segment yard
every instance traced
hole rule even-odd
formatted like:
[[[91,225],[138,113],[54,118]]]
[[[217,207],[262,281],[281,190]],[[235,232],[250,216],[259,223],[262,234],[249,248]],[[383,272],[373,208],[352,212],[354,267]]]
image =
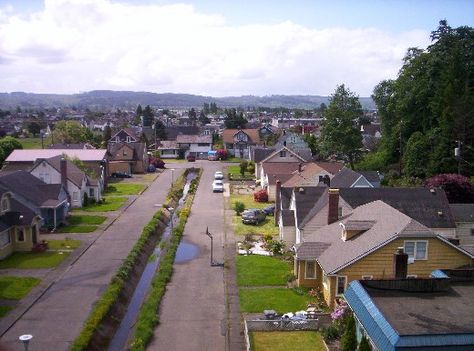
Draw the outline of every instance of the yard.
[[[68,252],[59,251],[57,252],[44,252],[40,253],[22,252],[16,252],[4,259],[0,261],[0,269],[10,268],[27,269],[53,268],[59,265],[69,254]]]
[[[19,138],[18,140],[21,144],[23,147],[23,149],[41,149],[42,147],[42,142],[40,137],[36,137],[38,138]],[[51,138],[49,137],[45,137],[43,141],[43,144],[45,148],[49,145],[51,144]]]
[[[116,196],[118,197],[105,197],[103,198],[103,202],[94,204],[86,205],[88,206],[78,209],[74,209],[73,212],[75,211],[98,212],[104,212],[115,211],[119,209],[127,200],[129,198],[125,197],[120,197]]]
[[[240,216],[235,215],[235,211],[232,220],[235,235],[243,235],[247,234],[260,235],[270,235],[274,236],[278,235],[278,227],[274,223],[274,216],[267,216],[265,220],[261,223],[257,225],[253,225],[243,224]],[[244,203],[246,209],[253,208],[257,208],[261,209],[267,207],[272,203],[264,203],[254,202],[252,194],[246,195],[236,194],[232,194],[230,200],[232,210],[237,201]]]
[[[264,310],[274,310],[279,313],[294,312],[302,310],[306,310],[307,306],[311,300],[311,297],[303,290],[283,288],[270,288],[240,288],[239,292],[241,312],[250,313],[263,313]]]
[[[67,239],[64,240],[48,240],[48,246],[49,250],[53,250],[57,251],[62,250],[73,250],[77,248],[83,243],[79,240]]]
[[[28,277],[0,276],[0,299],[19,300],[28,294],[30,290],[40,283],[40,280],[36,278]]]
[[[73,215],[68,218],[68,225],[57,228],[59,233],[90,233],[95,231],[99,227],[97,226],[101,224],[108,218],[104,216],[80,215]]]
[[[289,263],[275,257],[254,255],[244,256],[239,255],[236,259],[237,271],[237,282],[239,286],[269,286],[271,285],[282,286],[286,285],[288,275],[292,273],[291,267]]]
[[[140,193],[144,190],[146,186],[145,184],[137,183],[111,183],[107,188],[104,194],[110,195],[113,196],[117,196],[136,195]]]
[[[251,180],[255,178],[254,172],[251,173],[246,171],[243,178],[240,172],[240,166],[238,165],[230,165],[232,166],[228,166],[229,179],[240,179],[238,180],[245,179]]]
[[[321,334],[314,331],[281,332],[273,332],[250,332],[250,341],[252,346],[252,350],[259,351],[284,351],[288,350],[297,351],[325,351],[326,349]]]

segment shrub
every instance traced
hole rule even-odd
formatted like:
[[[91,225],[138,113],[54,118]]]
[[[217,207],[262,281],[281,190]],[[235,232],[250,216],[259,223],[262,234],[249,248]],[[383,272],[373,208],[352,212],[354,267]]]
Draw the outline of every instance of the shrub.
[[[430,178],[425,181],[425,187],[432,188],[436,187],[440,187],[445,190],[447,196],[450,203],[474,203],[474,186],[467,177],[461,175],[455,174],[440,174]]]
[[[261,190],[254,193],[254,201],[259,202],[268,202],[268,194],[266,190],[264,189]]]
[[[322,328],[321,331],[323,337],[326,342],[329,342],[337,339],[340,338],[341,335],[340,330],[335,324],[331,324],[326,327]]]
[[[341,345],[342,351],[356,351],[357,347],[356,329],[355,325],[355,321],[353,316],[349,316],[346,326],[345,331],[341,339]]]
[[[228,157],[229,156],[227,150],[223,149],[218,149],[216,153],[219,160],[226,160]]]
[[[252,175],[255,171],[255,162],[253,161],[249,161],[247,165],[247,171],[248,173],[252,173]]]
[[[157,157],[151,157],[150,160],[150,165],[152,165],[157,169],[161,169],[165,168],[165,164],[163,160]]]
[[[273,236],[270,234],[265,234],[263,238],[264,242],[267,243],[268,243],[273,240]]]
[[[240,170],[240,173],[243,178],[245,175],[246,170],[247,172],[247,168],[248,164],[247,161],[243,160],[245,161],[241,161],[239,166]]]
[[[233,208],[236,213],[236,215],[240,216],[241,214],[245,209],[245,204],[241,202],[237,201],[235,203]]]
[[[363,336],[357,350],[360,351],[371,351],[371,347],[369,342],[367,338],[364,336]]]
[[[273,240],[269,240],[271,241],[267,242],[267,249],[274,255],[281,255],[285,247],[285,242],[283,241]]]

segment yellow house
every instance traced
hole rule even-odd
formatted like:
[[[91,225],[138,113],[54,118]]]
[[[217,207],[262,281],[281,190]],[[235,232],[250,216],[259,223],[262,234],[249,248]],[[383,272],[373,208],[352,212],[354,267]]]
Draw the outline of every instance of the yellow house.
[[[473,256],[468,252],[454,245],[442,236],[436,234],[430,229],[383,202],[378,200],[356,208],[352,213],[338,221],[309,233],[305,237],[306,241],[296,246],[296,252],[294,264],[294,271],[299,286],[320,289],[323,293],[325,299],[329,306],[333,308],[335,298],[343,293],[350,282],[354,280],[381,279],[389,279],[394,277],[394,255],[400,247],[408,256],[407,278],[428,278],[431,272],[437,269],[450,269],[466,266],[473,266]]]
[[[28,208],[16,200],[12,198],[12,194],[8,191],[4,192],[0,191],[0,259],[4,258],[16,251],[30,251],[37,242],[38,244],[39,230],[41,223],[41,218]]]

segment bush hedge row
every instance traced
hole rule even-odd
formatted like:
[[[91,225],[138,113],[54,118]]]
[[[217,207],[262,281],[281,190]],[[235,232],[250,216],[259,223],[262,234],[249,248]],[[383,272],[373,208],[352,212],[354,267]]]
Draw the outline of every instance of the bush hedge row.
[[[100,326],[105,317],[109,312],[118,298],[126,283],[129,278],[134,266],[138,262],[141,253],[151,236],[154,235],[159,223],[162,219],[164,215],[163,205],[154,215],[148,224],[144,228],[139,238],[111,281],[107,289],[94,306],[80,334],[74,341],[71,347],[71,351],[79,351],[87,349],[91,341],[94,334]],[[183,175],[177,179],[170,190],[166,199],[166,202],[176,201],[181,197],[187,174],[194,169],[186,169]]]
[[[176,252],[184,232],[185,226],[190,213],[194,197],[194,191],[188,197],[179,215],[179,222],[173,230],[172,235],[165,249],[165,254],[160,263],[158,271],[152,281],[150,290],[145,301],[142,306],[137,319],[136,328],[132,339],[131,346],[131,351],[144,351],[147,345],[153,336],[155,327],[159,324],[159,309],[161,301],[166,291],[166,285],[171,279]],[[196,179],[195,185],[198,185],[202,170],[200,170]]]

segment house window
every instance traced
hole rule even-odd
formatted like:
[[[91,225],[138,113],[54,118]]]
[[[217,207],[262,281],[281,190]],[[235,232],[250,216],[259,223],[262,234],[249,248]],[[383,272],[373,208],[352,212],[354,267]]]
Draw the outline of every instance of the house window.
[[[287,151],[284,150],[280,151],[280,157],[286,157],[286,152]]]
[[[10,244],[10,236],[8,231],[3,231],[5,232],[0,233],[0,248],[2,248]]]
[[[347,279],[346,276],[337,276],[337,282],[336,291],[336,295],[342,295],[344,292],[346,288],[346,283]]]
[[[198,146],[201,147],[206,147],[211,145],[208,143],[198,143]]]
[[[72,200],[74,201],[78,201],[79,197],[79,195],[77,191],[74,191],[73,193]]]
[[[474,228],[471,228],[470,231],[470,235],[473,236],[474,236]]]
[[[16,231],[16,241],[19,242],[23,242],[25,241],[25,237],[24,230],[20,228],[17,228]]]
[[[315,279],[316,277],[316,262],[314,261],[305,261],[305,279]]]
[[[407,275],[407,279],[416,279],[417,277],[417,275]]]
[[[372,280],[373,278],[373,276],[371,275],[362,275],[362,280]]]
[[[343,212],[342,207],[338,207],[338,218],[342,218],[343,214]]]
[[[89,195],[90,197],[94,197],[95,195],[94,189],[92,188],[90,188],[89,191]]]
[[[236,139],[239,141],[246,141],[247,139],[245,134],[244,133],[240,133],[236,135]]]
[[[404,244],[404,252],[409,255],[409,260],[426,260],[428,257],[427,252],[428,242],[425,240],[421,241],[405,241]]]
[[[9,200],[7,198],[3,198],[2,201],[1,205],[2,204],[1,208],[2,206],[2,211],[5,212],[9,210]]]
[[[131,140],[130,136],[127,136],[126,138],[126,142],[129,143],[131,142]]]

